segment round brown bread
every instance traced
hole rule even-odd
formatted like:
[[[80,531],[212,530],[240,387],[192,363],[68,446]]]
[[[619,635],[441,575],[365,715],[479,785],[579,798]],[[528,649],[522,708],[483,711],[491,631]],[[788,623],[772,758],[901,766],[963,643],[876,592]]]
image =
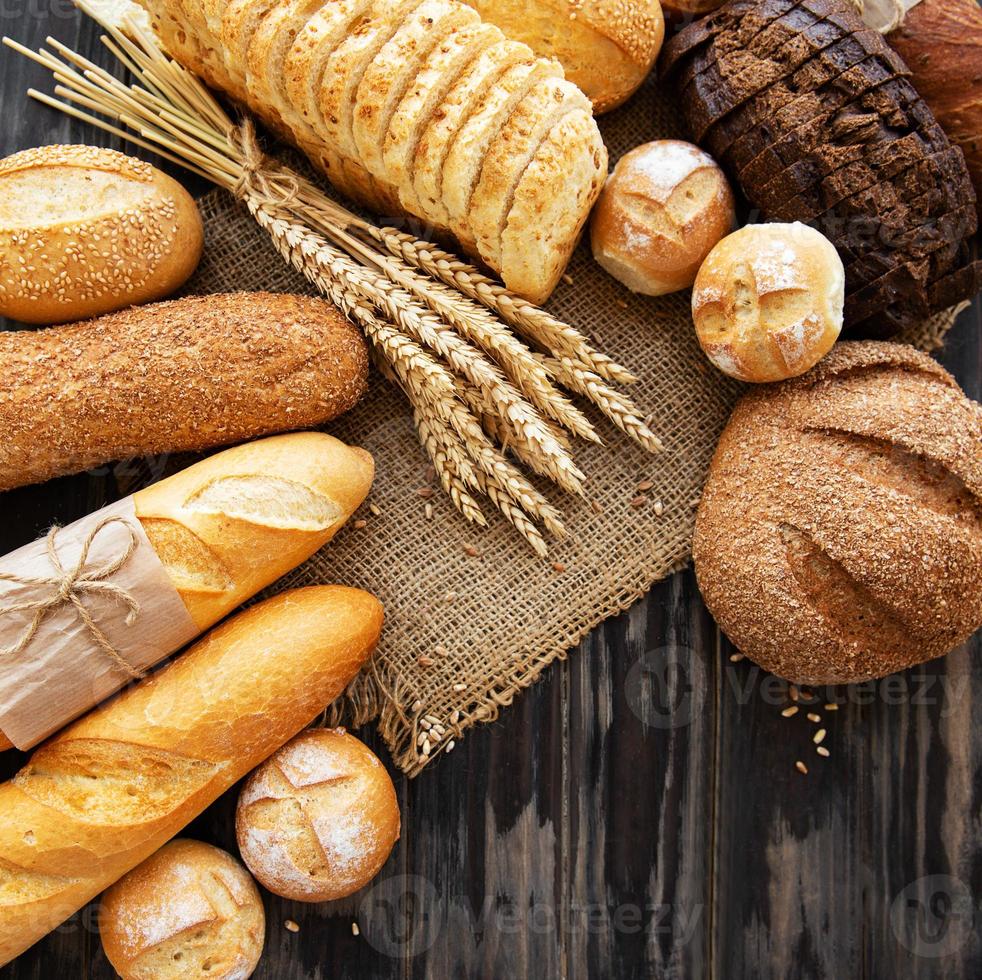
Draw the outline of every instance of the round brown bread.
[[[591,217],[591,239],[594,257],[603,268],[634,292],[655,296],[689,288],[709,251],[731,230],[735,222],[734,201],[727,179],[711,157],[695,145],[676,140],[659,140],[638,147],[621,158],[607,182]]]
[[[235,859],[217,847],[189,839],[177,839],[167,844],[103,893],[98,924],[105,954],[122,980],[175,980],[202,975],[210,980],[245,980],[256,968],[264,946],[265,919],[261,895],[249,874]]]
[[[193,198],[175,180],[145,162],[116,151],[89,146],[57,145],[24,150],[0,161],[0,314],[28,323],[47,324],[78,320],[167,296],[184,283],[197,266],[203,248],[203,225]]]
[[[727,375],[749,382],[778,381],[804,373],[831,349],[842,328],[845,278],[843,264],[831,242],[813,228],[797,223],[747,225],[716,244],[697,273],[692,294],[693,319],[700,345],[716,366]]]
[[[211,448],[285,430],[316,427],[354,406],[367,387],[368,349],[361,333],[326,300],[287,294],[237,293],[192,297],[130,309],[80,323],[38,331],[0,332],[0,431],[0,490],[77,472],[115,460],[160,453]]]
[[[705,601],[724,632],[743,653],[764,668],[799,684],[851,683],[880,677],[942,655],[971,635],[982,623],[982,410],[962,393],[953,378],[929,357],[901,344],[844,342],[805,377],[750,392],[738,403],[717,448],[698,513],[693,548],[696,576]]]
[[[236,812],[236,832],[242,858],[258,881],[272,893],[298,901],[314,902],[334,900],[353,893],[369,882],[383,866],[400,832],[400,817],[394,786],[382,763],[365,745],[342,729],[314,729],[302,732],[253,773],[242,788]]]

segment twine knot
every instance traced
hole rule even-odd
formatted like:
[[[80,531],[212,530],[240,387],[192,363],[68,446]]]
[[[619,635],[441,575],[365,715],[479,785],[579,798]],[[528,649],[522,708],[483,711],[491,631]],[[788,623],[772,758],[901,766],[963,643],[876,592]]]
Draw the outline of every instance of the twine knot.
[[[229,140],[239,151],[241,158],[241,171],[231,191],[235,197],[247,203],[287,207],[294,203],[300,190],[298,179],[263,153],[255,133],[255,128],[251,119],[247,118],[229,134]]]
[[[127,662],[99,628],[81,600],[84,594],[100,594],[109,596],[127,607],[126,625],[132,625],[140,611],[140,605],[127,590],[108,580],[123,567],[137,548],[138,538],[131,524],[119,516],[103,518],[89,533],[83,542],[78,558],[73,567],[66,570],[56,549],[57,536],[61,528],[56,525],[51,528],[46,539],[48,560],[54,571],[54,575],[35,577],[0,571],[0,580],[28,586],[51,587],[50,593],[40,598],[0,604],[0,613],[34,612],[32,619],[18,640],[10,646],[0,649],[0,656],[21,654],[34,638],[47,614],[66,604],[71,604],[97,644],[117,666],[132,678],[139,679],[146,675]],[[100,565],[88,566],[88,556],[95,539],[102,530],[113,523],[123,524],[130,538],[122,552]]]

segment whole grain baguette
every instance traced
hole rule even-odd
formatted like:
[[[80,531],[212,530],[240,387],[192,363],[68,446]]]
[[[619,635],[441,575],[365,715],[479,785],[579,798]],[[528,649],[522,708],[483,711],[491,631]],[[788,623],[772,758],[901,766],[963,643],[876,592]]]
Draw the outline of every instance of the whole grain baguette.
[[[50,324],[82,319],[167,296],[184,283],[198,265],[203,245],[202,222],[193,198],[175,180],[143,161],[112,150],[88,146],[52,145],[21,151],[0,161],[0,314],[31,324]]]
[[[279,431],[317,426],[352,407],[365,390],[368,366],[367,348],[361,334],[328,302],[306,296],[238,293],[186,298],[127,310],[89,321],[45,330],[0,333],[0,361],[5,367],[0,383],[0,491],[122,459],[165,452],[205,449]]]
[[[229,619],[158,674],[72,725],[35,752],[26,767],[0,789],[0,965],[9,962],[164,844],[232,785],[313,720],[348,684],[375,648],[382,623],[382,607],[370,593],[339,586],[319,586],[283,593]]]

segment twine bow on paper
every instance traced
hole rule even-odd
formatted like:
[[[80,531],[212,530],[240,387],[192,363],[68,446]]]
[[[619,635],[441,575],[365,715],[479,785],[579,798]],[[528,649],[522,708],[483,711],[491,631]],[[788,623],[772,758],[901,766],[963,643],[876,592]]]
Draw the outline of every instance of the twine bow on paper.
[[[66,571],[57,552],[56,541],[60,526],[54,525],[46,537],[47,556],[55,574],[41,578],[0,571],[0,580],[26,586],[50,587],[52,591],[41,598],[8,603],[0,602],[0,614],[33,611],[34,616],[20,637],[13,645],[0,649],[0,657],[20,654],[32,642],[47,614],[66,604],[71,604],[96,643],[117,666],[133,679],[141,679],[146,675],[128,663],[100,629],[83,603],[81,598],[85,593],[107,595],[129,608],[124,623],[132,625],[140,611],[140,605],[127,590],[108,580],[125,565],[136,549],[139,539],[129,522],[122,518],[113,516],[103,519],[87,534],[75,565]],[[92,566],[87,565],[89,553],[94,541],[102,530],[113,523],[123,524],[129,535],[129,540],[123,551],[103,564]]]

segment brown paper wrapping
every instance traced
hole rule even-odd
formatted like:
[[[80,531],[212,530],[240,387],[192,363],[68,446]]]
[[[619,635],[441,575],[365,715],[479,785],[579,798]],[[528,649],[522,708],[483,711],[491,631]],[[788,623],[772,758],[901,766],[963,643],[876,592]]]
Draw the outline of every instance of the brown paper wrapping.
[[[100,645],[71,602],[64,602],[48,609],[28,645],[21,651],[0,655],[0,730],[17,748],[28,749],[127,684],[131,678]],[[121,517],[136,538],[136,548],[118,571],[105,580],[129,593],[140,608],[128,626],[126,620],[131,608],[113,595],[81,591],[78,597],[113,648],[137,672],[143,672],[193,639],[199,632],[135,515],[132,497],[128,497],[58,530],[54,548],[66,572],[74,568],[86,540],[103,519]],[[0,651],[17,645],[30,628],[34,612],[9,610],[11,604],[47,598],[59,589],[55,584],[20,584],[0,580]],[[0,558],[0,572],[27,578],[55,578],[58,574],[50,562],[44,537]],[[98,568],[124,553],[131,540],[126,526],[116,521],[101,528],[92,540],[85,568]]]

